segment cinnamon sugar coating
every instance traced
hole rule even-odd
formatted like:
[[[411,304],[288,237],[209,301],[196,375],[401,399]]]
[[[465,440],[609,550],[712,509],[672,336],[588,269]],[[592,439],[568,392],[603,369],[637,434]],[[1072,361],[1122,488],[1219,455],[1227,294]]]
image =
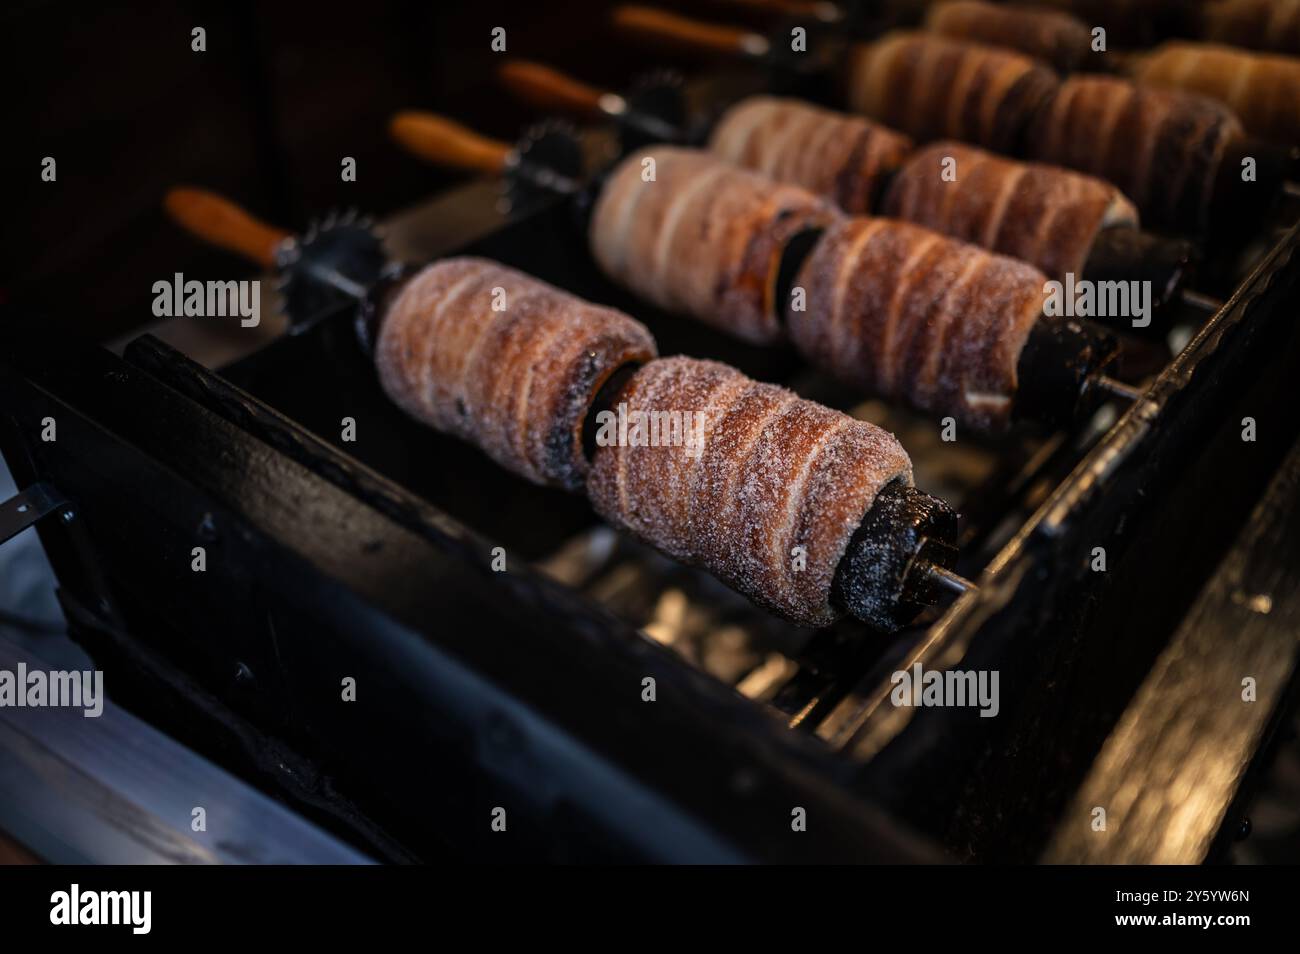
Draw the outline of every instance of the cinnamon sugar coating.
[[[851,108],[926,143],[940,138],[961,140],[1001,152],[1012,151],[1039,107],[1050,97],[1060,81],[1054,72],[1023,55],[997,47],[960,41],[936,34],[900,31],[854,49],[849,67],[848,100]]]
[[[1018,382],[1017,364],[1030,332],[1041,316],[1046,277],[1028,265],[948,238],[918,226],[887,219],[859,218],[848,219],[830,228],[800,270],[795,283],[807,293],[804,311],[787,311],[788,332],[795,345],[810,362],[854,386],[987,431],[1003,430],[1009,422]]]
[[[581,488],[588,468],[582,448],[582,427],[595,393],[613,371],[625,363],[646,361],[657,353],[652,335],[639,323],[618,311],[593,305],[511,268],[484,259],[463,257],[440,260],[415,275],[398,294],[384,319],[376,346],[375,360],[381,384],[391,399],[416,419],[475,444],[503,466],[533,482],[575,490]]]
[[[947,0],[930,6],[926,20],[926,29],[955,38],[1010,48],[1041,60],[1064,72],[1074,70],[1088,55],[1091,48],[1091,32],[1082,21],[1067,13],[1043,8],[999,5],[981,0]]]
[[[1036,119],[1028,141],[1033,159],[1065,166],[1109,180],[1134,202],[1149,224],[1179,229],[1203,229],[1220,164],[1228,144],[1245,135],[1240,122],[1226,106],[1195,94],[1145,87],[1120,78],[1081,75],[1068,79]]]
[[[730,162],[780,181],[799,185],[852,214],[868,214],[884,177],[898,169],[913,148],[909,138],[861,117],[849,116],[790,99],[759,96],[746,98],[725,112],[714,129],[709,142],[710,151]]]
[[[755,382],[726,364],[675,356],[649,362],[634,375],[620,396],[629,412],[698,414],[702,439],[697,447],[615,444],[598,448],[587,482],[588,494],[597,512],[679,560],[701,566],[760,605],[805,625],[826,626],[841,614],[829,603],[835,572],[854,533],[880,490],[895,479],[911,483],[911,461],[893,436],[875,426],[801,398],[780,387]],[[796,557],[795,548],[802,548],[803,564]]]
[[[882,214],[907,220],[953,237],[1026,262],[1058,280],[1070,271],[1079,278],[1099,231],[1112,226],[1138,226],[1137,208],[1114,186],[1102,180],[1054,166],[1008,160],[972,146],[943,141],[917,151],[894,179],[882,205]],[[945,180],[943,173],[945,160],[954,160],[955,181]]]
[[[1134,60],[1133,75],[1141,84],[1202,94],[1226,105],[1236,114],[1249,134],[1289,145],[1300,144],[1300,58],[1244,50],[1216,44],[1171,41]]]
[[[839,214],[829,203],[796,186],[779,184],[701,151],[657,145],[630,155],[616,168],[604,186],[593,211],[589,234],[593,256],[611,278],[658,306],[693,317],[752,343],[770,343],[780,336],[779,310],[773,299],[781,255],[788,241],[799,232],[833,222]],[[645,159],[654,159],[654,180],[644,179]]]

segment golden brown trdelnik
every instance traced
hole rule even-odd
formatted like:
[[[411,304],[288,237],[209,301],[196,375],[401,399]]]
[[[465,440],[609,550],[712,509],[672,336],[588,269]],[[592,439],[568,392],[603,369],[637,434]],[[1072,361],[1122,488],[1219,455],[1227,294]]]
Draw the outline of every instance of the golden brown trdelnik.
[[[916,152],[891,183],[882,206],[882,214],[916,223],[970,243],[1029,263],[1058,280],[1070,272],[1082,278],[1085,262],[1101,229],[1113,226],[1138,226],[1138,214],[1132,203],[1111,183],[1053,166],[1007,160],[980,149],[953,142],[941,142]],[[953,161],[954,182],[942,176],[949,159]]]
[[[780,336],[779,310],[773,300],[781,256],[789,240],[799,232],[834,221],[840,214],[827,202],[796,186],[779,184],[698,150],[658,146],[631,154],[618,165],[602,189],[593,211],[589,234],[591,252],[607,274],[642,297],[666,309],[684,313],[750,342],[767,344]],[[654,159],[654,179],[646,179],[646,159]]]
[[[1065,72],[1073,71],[1087,58],[1091,50],[1090,29],[1081,21],[1067,13],[1030,6],[997,4],[978,0],[948,0],[930,7],[925,23],[927,29],[951,37],[1010,48],[1042,60]]]
[[[830,227],[800,271],[795,284],[806,291],[806,309],[787,311],[788,333],[804,357],[850,384],[933,413],[949,415],[980,430],[997,430],[1008,425],[1018,384],[1017,365],[1030,331],[1043,312],[1045,277],[1029,265],[950,239],[922,227],[886,219],[852,218]]]
[[[1287,144],[1300,143],[1300,58],[1252,52],[1214,44],[1182,42],[1169,42],[1146,54],[1133,59],[1133,75],[1142,84],[1203,94],[1223,103],[1232,109],[1250,134]]]
[[[1055,73],[1027,56],[994,47],[961,41],[932,33],[896,32],[854,49],[848,76],[848,101],[851,108],[897,129],[924,143],[937,139],[957,139],[1002,152],[1012,151],[1036,110],[1050,97],[1060,81]]]
[[[1114,183],[1137,205],[1147,223],[1182,228],[1204,228],[1217,173],[1228,144],[1244,135],[1241,123],[1226,106],[1207,98],[1188,93],[1149,88],[1118,78],[1080,75],[1067,80],[1050,103],[1041,110],[1031,130],[1028,142],[1033,158],[1099,176]]]
[[[1217,0],[1206,4],[1203,12],[1205,38],[1219,43],[1284,53],[1300,54],[1300,0]]]
[[[597,450],[586,488],[595,508],[607,521],[626,528],[677,559],[702,567],[761,605],[812,627],[827,625],[840,615],[829,602],[836,569],[855,531],[880,490],[895,479],[911,484],[911,460],[893,436],[873,425],[803,399],[782,388],[753,381],[732,368],[715,362],[678,357],[653,361],[640,368],[620,396],[630,412],[701,415],[703,435],[694,452],[689,446],[602,446]],[[799,568],[793,550],[802,546],[807,563]]]
[[[849,116],[789,99],[759,96],[746,98],[726,111],[717,124],[709,142],[710,151],[732,163],[766,175],[774,179],[799,185],[853,214],[869,213],[882,180],[900,167],[914,146],[909,138],[861,117]]]
[[[398,293],[382,323],[375,358],[381,384],[392,400],[418,420],[474,443],[504,467],[536,483],[581,489],[588,468],[582,445],[582,426],[595,393],[613,371],[627,362],[643,362],[657,354],[654,339],[640,323],[617,311],[593,305],[515,270],[487,260],[465,257],[442,260],[423,269]]]

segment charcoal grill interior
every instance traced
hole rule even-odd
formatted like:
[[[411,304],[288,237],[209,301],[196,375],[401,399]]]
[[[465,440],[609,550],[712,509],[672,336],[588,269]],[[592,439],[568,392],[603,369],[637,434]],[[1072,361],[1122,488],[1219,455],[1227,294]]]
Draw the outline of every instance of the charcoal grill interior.
[[[1111,401],[1069,430],[1024,423],[1005,436],[943,442],[932,419],[847,391],[781,348],[758,348],[642,303],[600,274],[569,202],[545,198],[501,216],[493,189],[476,182],[441,195],[413,194],[386,223],[391,254],[416,263],[459,252],[492,258],[645,322],[664,353],[713,358],[894,431],[913,457],[918,485],[961,511],[959,572],[979,589],[933,608],[891,637],[849,619],[817,632],[779,620],[700,571],[685,567],[601,523],[583,497],[534,486],[504,471],[473,446],[418,424],[390,403],[355,335],[355,308],[338,306],[209,367],[171,347],[166,321],[114,347],[59,340],[38,308],[7,308],[0,448],[19,488],[47,484],[74,503],[75,520],[39,522],[72,636],[107,673],[114,701],[376,860],[486,859],[729,861],[1223,861],[1267,780],[1294,704],[1294,644],[1272,657],[1276,677],[1250,731],[1234,737],[1232,776],[1215,783],[1226,804],[1180,842],[1159,827],[1115,837],[1100,857],[1072,832],[1087,822],[1085,793],[1113,790],[1100,755],[1137,704],[1183,732],[1192,761],[1226,743],[1152,704],[1147,687],[1236,552],[1258,547],[1261,500],[1291,515],[1300,421],[1294,399],[1300,344],[1296,321],[1300,200],[1286,194],[1267,218],[1214,234],[1163,340],[1128,338],[1122,374],[1145,392],[1131,407]],[[891,676],[920,662],[926,669],[997,671],[1002,695],[997,719],[968,708],[900,708],[890,704]],[[692,116],[709,117],[747,91],[789,88],[789,76],[741,66],[695,70],[688,87]],[[1229,629],[1207,654],[1184,664],[1183,685],[1212,690],[1255,645]],[[499,804],[519,810],[518,837],[429,818],[480,817]],[[339,674],[357,676],[369,700],[356,715],[335,704]],[[201,585],[184,565],[193,541],[206,541],[217,556]],[[608,161],[616,135],[600,126],[583,132],[595,169]],[[1272,590],[1273,619],[1295,619],[1295,594]],[[818,818],[805,834],[789,830],[795,805]],[[59,418],[58,443],[39,440],[41,419]],[[657,679],[658,702],[640,700],[643,677]],[[496,546],[509,555],[506,573],[487,569]],[[342,418],[356,419],[357,440],[341,439]],[[1243,418],[1257,420],[1258,438],[1242,442]],[[1106,548],[1106,572],[1092,570],[1096,546]],[[1299,557],[1293,533],[1277,549]]]

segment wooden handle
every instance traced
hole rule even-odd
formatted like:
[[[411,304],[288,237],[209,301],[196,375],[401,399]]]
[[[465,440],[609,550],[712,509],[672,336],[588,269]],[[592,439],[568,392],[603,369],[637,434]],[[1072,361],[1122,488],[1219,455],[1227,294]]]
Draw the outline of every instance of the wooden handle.
[[[671,48],[730,55],[756,55],[766,51],[767,42],[761,35],[740,28],[701,22],[649,7],[630,5],[616,8],[611,19],[618,29],[638,37],[655,41]]]
[[[513,61],[502,65],[498,74],[503,85],[512,93],[530,104],[547,111],[561,111],[589,118],[600,118],[603,114],[600,105],[602,91],[545,65],[529,61]]]
[[[169,190],[164,201],[165,211],[177,224],[202,240],[240,255],[268,269],[274,267],[276,247],[292,234],[262,222],[234,203],[210,191],[195,188],[180,187]]]
[[[485,137],[454,121],[431,113],[416,111],[408,111],[396,114],[390,124],[391,135],[396,141],[413,154],[431,163],[464,170],[496,174],[502,171],[512,147],[506,143]]]

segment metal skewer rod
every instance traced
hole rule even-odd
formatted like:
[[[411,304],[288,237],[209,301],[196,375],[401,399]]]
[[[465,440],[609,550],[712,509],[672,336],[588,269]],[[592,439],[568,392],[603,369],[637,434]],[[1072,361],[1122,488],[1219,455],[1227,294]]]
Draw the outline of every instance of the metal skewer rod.
[[[364,301],[369,292],[368,287],[349,278],[336,269],[316,263],[308,263],[305,270],[311,277],[329,286],[358,301]]]
[[[1143,389],[1128,384],[1106,375],[1100,375],[1093,379],[1093,386],[1111,396],[1129,403],[1134,403],[1142,399],[1145,393]]]
[[[976,584],[949,569],[929,561],[925,561],[917,566],[916,572],[920,573],[923,577],[943,591],[957,597],[978,589]]]
[[[1181,293],[1182,301],[1187,305],[1201,311],[1211,314],[1218,312],[1225,303],[1221,300],[1190,289],[1184,288]]]

